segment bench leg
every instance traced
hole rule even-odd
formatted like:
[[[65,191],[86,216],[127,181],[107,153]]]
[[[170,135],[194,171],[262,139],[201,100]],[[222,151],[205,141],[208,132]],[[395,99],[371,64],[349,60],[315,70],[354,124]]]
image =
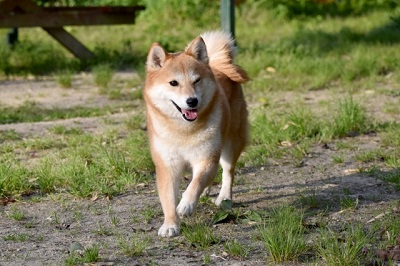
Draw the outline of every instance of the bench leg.
[[[7,44],[12,46],[16,44],[18,41],[18,28],[12,28],[7,34]]]
[[[62,28],[42,28],[62,45],[78,58],[82,60],[85,60],[90,59],[94,57],[94,54],[89,50],[74,37]]]

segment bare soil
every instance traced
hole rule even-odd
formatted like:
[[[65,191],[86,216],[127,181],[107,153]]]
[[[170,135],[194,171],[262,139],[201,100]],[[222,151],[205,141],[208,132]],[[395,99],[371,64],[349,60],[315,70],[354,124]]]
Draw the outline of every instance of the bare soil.
[[[0,265],[63,265],[68,256],[73,243],[80,243],[84,248],[98,246],[100,250],[100,261],[89,265],[203,265],[205,255],[209,256],[211,265],[265,265],[268,260],[268,255],[257,235],[256,223],[251,221],[242,223],[232,221],[214,225],[213,230],[222,240],[204,251],[193,247],[181,236],[171,239],[162,239],[157,236],[157,231],[162,222],[162,213],[154,181],[149,184],[142,184],[134,189],[111,199],[100,198],[92,199],[76,199],[66,194],[47,195],[38,201],[24,200],[0,206]],[[373,133],[341,140],[354,148],[348,149],[339,149],[336,142],[315,144],[300,163],[284,158],[280,159],[268,158],[267,164],[261,167],[246,166],[238,171],[234,191],[234,209],[241,213],[248,211],[266,211],[283,203],[299,203],[302,198],[312,195],[326,207],[324,215],[307,216],[307,223],[312,224],[325,223],[334,226],[346,222],[361,222],[365,224],[382,220],[387,212],[399,212],[400,193],[379,178],[379,174],[368,175],[359,171],[371,166],[356,160],[355,152],[379,148],[382,144],[379,135]],[[72,90],[60,88],[52,78],[40,80],[18,80],[0,81],[0,103],[15,106],[30,100],[46,107],[71,107],[81,105],[105,106],[113,102],[104,95],[100,95],[97,88],[89,82],[90,78],[80,76],[75,78]],[[13,129],[27,138],[41,135],[56,124],[80,126],[84,131],[96,133],[106,132],[110,127],[121,127],[125,118],[129,117],[130,113],[123,112],[106,117],[114,123],[104,123],[104,117],[90,118],[79,118],[47,122],[0,125],[0,130]],[[386,114],[381,106],[400,99],[371,92],[360,94],[370,114],[388,121],[400,119],[399,113]],[[273,98],[289,104],[294,98],[300,98],[317,108],[320,100],[331,101],[338,96],[329,91],[319,91],[304,93],[282,93]],[[131,239],[137,237],[150,241],[144,254],[132,257],[125,255],[118,244],[121,239]],[[248,257],[242,260],[228,255],[223,248],[223,242],[229,239],[236,239],[250,249]],[[185,219],[184,222],[193,222],[197,219],[210,219],[218,210],[209,203],[201,203],[193,218]],[[358,199],[358,205],[356,209],[340,210],[340,198]],[[18,222],[9,216],[16,210],[22,211],[26,217]],[[148,221],[144,220],[143,212],[154,209],[157,215]],[[374,166],[379,166],[380,175],[391,171],[382,163],[374,162]],[[339,153],[344,155],[344,163],[335,163],[332,156]],[[26,236],[23,240],[11,240],[6,237],[13,236]],[[219,187],[215,185],[210,196],[216,197]],[[302,261],[286,265],[303,265]],[[310,245],[314,240],[310,237]]]

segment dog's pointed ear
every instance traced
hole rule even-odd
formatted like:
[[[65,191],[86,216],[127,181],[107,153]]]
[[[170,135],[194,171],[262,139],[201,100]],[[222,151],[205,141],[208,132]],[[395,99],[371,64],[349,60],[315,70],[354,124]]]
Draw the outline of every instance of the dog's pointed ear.
[[[157,70],[161,68],[164,64],[167,58],[167,52],[162,48],[160,44],[156,43],[153,43],[149,51],[147,58],[146,64],[147,70]]]
[[[198,60],[208,64],[209,60],[206,46],[203,39],[200,37],[198,37],[192,41],[188,46],[185,51],[185,53],[192,56]]]

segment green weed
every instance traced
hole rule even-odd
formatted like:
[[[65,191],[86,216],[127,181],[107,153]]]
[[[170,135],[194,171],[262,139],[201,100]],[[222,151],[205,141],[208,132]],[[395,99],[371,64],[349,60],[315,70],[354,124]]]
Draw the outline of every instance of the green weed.
[[[357,161],[363,162],[365,163],[374,161],[379,156],[377,151],[369,150],[367,151],[365,151],[357,153],[355,157],[356,157]]]
[[[397,168],[400,167],[400,156],[399,152],[395,152],[386,156],[384,160],[385,160],[386,165],[387,165],[393,168]]]
[[[196,223],[192,225],[187,224],[183,224],[181,228],[182,234],[190,245],[198,249],[203,250],[204,250],[215,244],[217,244],[220,242],[220,238],[216,235],[215,235],[213,231],[210,227],[209,225],[202,223]]]
[[[380,237],[382,241],[380,244],[381,247],[395,246],[399,244],[400,230],[400,220],[397,214],[389,214],[383,221],[379,223],[379,230],[378,230],[381,234],[383,231],[383,233]]]
[[[400,190],[400,172],[398,171],[393,171],[395,172],[388,173],[386,174],[382,177],[385,181],[390,183],[394,185],[396,189]]]
[[[143,114],[137,114],[129,117],[125,123],[128,129],[132,130],[143,129],[145,126],[145,118]]]
[[[358,226],[353,226],[344,230],[342,234],[336,232],[329,228],[321,230],[317,245],[317,252],[319,256],[323,259],[328,266],[332,265],[362,265],[363,257],[361,253],[363,247],[368,243],[369,239],[368,233],[367,235],[361,226],[357,225]]]
[[[113,76],[113,71],[110,65],[108,64],[102,64],[93,68],[93,71],[95,84],[103,89],[105,89],[107,88],[109,83],[110,83]]]
[[[0,197],[7,197],[17,195],[23,192],[31,191],[33,185],[29,181],[29,171],[18,162],[13,160],[6,160],[4,161],[0,160]]]
[[[334,125],[332,130],[333,136],[338,137],[353,136],[365,132],[367,129],[367,120],[364,108],[358,103],[354,101],[352,97],[339,101],[338,108],[337,112],[334,118]]]
[[[246,246],[240,243],[235,239],[236,240],[230,241],[228,239],[228,241],[224,243],[223,248],[224,246],[224,251],[234,258],[242,259],[246,259],[248,257],[250,249]]]
[[[345,159],[343,154],[336,154],[331,156],[333,157],[332,158],[334,162],[338,164],[342,164],[344,162],[344,158]]]
[[[21,138],[20,136],[15,130],[11,129],[12,130],[1,130],[0,133],[0,143],[2,143],[6,141],[12,141],[19,140]]]
[[[43,159],[39,165],[35,168],[33,169],[32,173],[35,178],[30,181],[34,182],[35,186],[40,192],[42,194],[46,194],[54,192],[59,188],[62,186],[63,180],[58,175],[54,166],[54,161],[47,159]]]
[[[130,239],[128,239],[120,238],[118,242],[119,247],[124,255],[128,256],[129,257],[134,257],[139,256],[145,254],[145,251],[149,244],[150,240],[148,239],[142,239],[137,235],[133,236],[130,236]]]
[[[23,211],[22,211],[18,209],[14,208],[12,209],[11,210],[11,211],[7,213],[7,217],[13,219],[17,221],[20,221],[26,219],[26,217]]]
[[[203,259],[203,263],[204,265],[208,265],[211,264],[212,260],[211,261],[211,256],[208,254],[204,254]]]
[[[118,226],[118,225],[120,222],[119,218],[117,216],[113,215],[111,215],[110,218],[112,225],[116,226],[114,227]]]
[[[60,119],[65,119],[79,117],[90,117],[104,115],[117,110],[122,106],[114,107],[107,107],[101,109],[97,107],[75,107],[68,109],[58,109],[60,108],[45,109],[41,107],[34,102],[30,102],[28,101],[18,107],[12,107],[0,106],[0,124],[6,124],[24,122],[31,122],[48,121]]]
[[[313,190],[313,191],[305,193],[305,194],[300,196],[300,200],[299,201],[301,205],[305,207],[314,209],[315,208],[319,208],[321,205],[321,199],[319,199],[317,195],[315,190]]]
[[[28,237],[28,235],[22,233],[20,234],[12,234],[4,236],[3,238],[6,242],[7,241],[24,242],[27,241]]]
[[[110,236],[114,234],[112,228],[106,227],[99,223],[98,225],[98,229],[93,232],[100,236]]]
[[[83,250],[82,254],[77,253],[79,252],[74,252],[67,257],[65,261],[66,266],[67,265],[74,265],[92,263],[97,262],[100,260],[99,253],[99,247],[95,246],[91,247]]]
[[[57,75],[56,80],[57,78],[57,83],[63,88],[71,88],[72,86],[72,72],[69,70],[63,70],[65,71],[60,71]]]
[[[152,219],[156,217],[159,213],[157,209],[153,207],[146,207],[142,212],[143,219],[146,224],[149,224]]]
[[[345,197],[340,199],[340,204],[341,210],[352,209],[354,209],[353,210],[357,208],[359,202],[359,198],[353,199],[349,197]]]
[[[262,225],[257,228],[265,247],[269,254],[272,261],[276,263],[294,260],[303,253],[307,249],[304,237],[304,228],[302,224],[303,216],[303,212],[289,206],[282,206],[271,211],[269,219]]]
[[[67,128],[66,126],[62,125],[57,125],[53,127],[49,130],[55,134],[62,135],[79,135],[83,133],[83,130],[80,128],[73,128],[75,127]]]

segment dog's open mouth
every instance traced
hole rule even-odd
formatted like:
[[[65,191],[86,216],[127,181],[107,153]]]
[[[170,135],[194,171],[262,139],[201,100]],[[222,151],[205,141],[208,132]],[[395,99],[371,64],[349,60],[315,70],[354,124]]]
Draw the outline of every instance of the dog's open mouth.
[[[196,120],[198,115],[198,113],[197,109],[183,109],[178,106],[175,102],[171,100],[171,101],[175,106],[180,113],[181,113],[183,118],[187,121],[191,122]]]

